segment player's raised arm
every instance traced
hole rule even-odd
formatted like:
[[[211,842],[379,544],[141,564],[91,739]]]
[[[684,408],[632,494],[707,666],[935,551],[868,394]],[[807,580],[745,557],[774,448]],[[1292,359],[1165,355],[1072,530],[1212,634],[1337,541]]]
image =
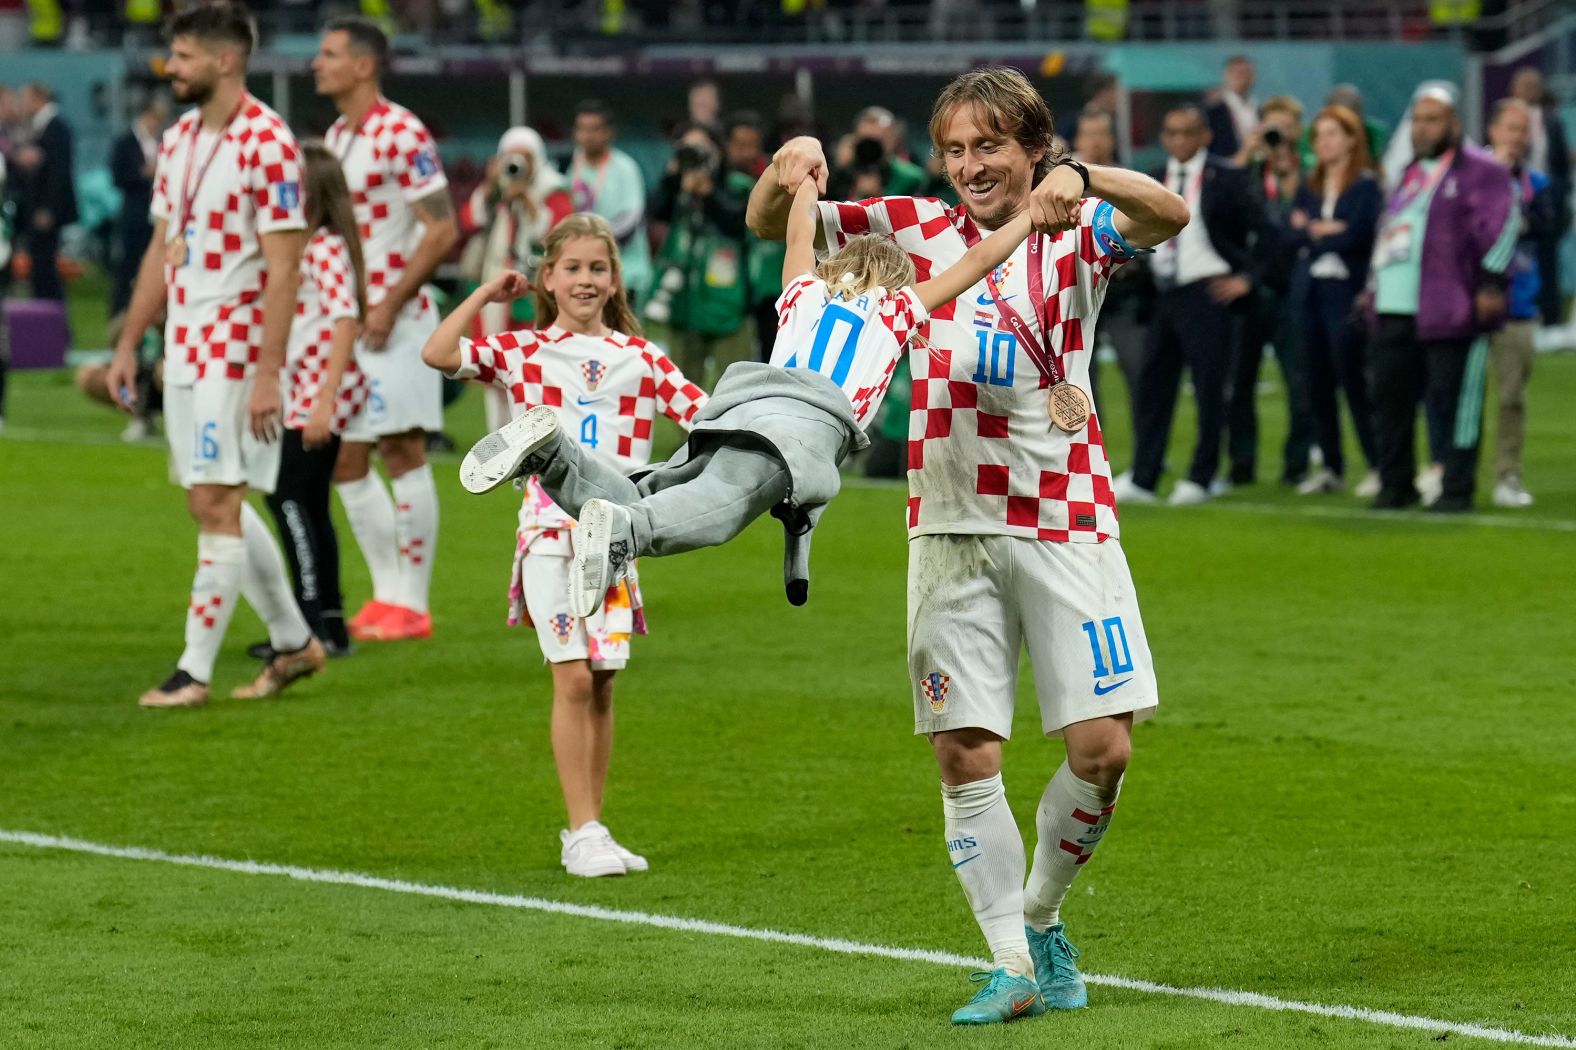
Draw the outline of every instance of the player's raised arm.
[[[1060,163],[1054,167],[1032,192],[1029,211],[1034,228],[1048,232],[1071,229],[1078,226],[1082,201],[1087,197],[1098,197],[1110,203],[1115,209],[1114,224],[1116,232],[1134,249],[1151,248],[1177,235],[1189,222],[1189,209],[1183,198],[1147,175],[1117,167]]]
[[[786,143],[779,149],[753,189],[747,206],[746,223],[750,230],[764,240],[783,240],[786,235],[788,218],[795,194],[804,180],[813,175],[819,192],[825,192],[828,169],[826,159],[819,141],[809,136],[801,136]]]
[[[1002,228],[970,248],[958,262],[931,280],[918,284],[914,291],[928,312],[955,299],[974,285],[1007,259],[1031,232],[1031,224],[1028,212],[1023,211]]]
[[[796,278],[812,272],[815,266],[814,249],[817,226],[817,203],[819,196],[817,180],[813,172],[801,181],[793,197],[786,230],[786,252],[783,265],[782,282],[786,286]]]
[[[514,271],[505,271],[479,287],[444,319],[422,349],[422,360],[430,366],[452,376],[463,364],[460,344],[475,318],[486,304],[493,302],[510,302],[527,294],[530,286],[524,275]]]

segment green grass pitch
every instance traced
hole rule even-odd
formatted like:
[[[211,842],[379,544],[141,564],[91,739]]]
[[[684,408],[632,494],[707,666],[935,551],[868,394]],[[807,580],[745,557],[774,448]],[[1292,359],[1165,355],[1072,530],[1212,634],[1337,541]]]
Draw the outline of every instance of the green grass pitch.
[[[216,702],[196,712],[143,712],[134,697],[167,673],[177,653],[195,535],[157,446],[121,446],[118,419],[79,400],[64,374],[14,376],[0,479],[0,828],[240,860],[249,859],[973,956],[984,949],[946,860],[934,764],[912,729],[905,671],[902,490],[851,485],[818,532],[811,605],[795,611],[781,597],[778,526],[763,522],[730,547],[641,566],[653,629],[618,684],[618,726],[606,818],[622,839],[651,858],[650,874],[572,882],[558,867],[559,799],[547,739],[549,685],[532,634],[502,626],[513,517],[510,496],[466,497],[449,456],[437,464],[443,507],[431,643],[364,647],[277,703]],[[1111,834],[1075,887],[1065,915],[1088,972],[1492,1026],[1543,1037],[1576,1035],[1576,698],[1572,590],[1576,553],[1576,357],[1538,359],[1527,480],[1540,502],[1524,515],[1487,511],[1466,521],[1368,518],[1353,499],[1300,500],[1264,484],[1195,510],[1125,508],[1121,524],[1162,684],[1160,715],[1136,731],[1135,758]],[[1096,986],[1088,1010],[979,1031],[951,1030],[946,1018],[969,994],[966,969],[271,877],[0,844],[0,1047],[1424,1047],[1445,1034]],[[1039,738],[1028,701],[1006,755],[1008,793],[1026,829],[1060,748]],[[243,610],[220,657],[216,696],[254,672],[242,650],[260,628]],[[474,394],[450,414],[461,447],[481,434]],[[1126,418],[1114,402],[1105,412],[1118,466],[1126,462]],[[348,594],[366,596],[365,568],[345,531]],[[1266,443],[1283,433],[1272,392],[1264,397]],[[1191,446],[1184,414],[1174,459]]]

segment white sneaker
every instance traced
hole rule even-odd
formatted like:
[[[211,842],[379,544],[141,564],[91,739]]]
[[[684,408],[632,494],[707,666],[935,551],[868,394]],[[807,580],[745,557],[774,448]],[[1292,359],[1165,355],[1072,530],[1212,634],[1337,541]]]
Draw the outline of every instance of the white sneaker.
[[[1414,482],[1421,498],[1422,505],[1431,506],[1442,496],[1444,467],[1440,464],[1431,464],[1424,467],[1418,474]]]
[[[646,858],[631,851],[616,841],[604,826],[603,830],[607,835],[614,851],[623,863],[627,872],[644,872],[649,870],[649,865]]]
[[[1525,490],[1518,476],[1510,475],[1498,482],[1493,490],[1492,497],[1493,504],[1498,507],[1518,509],[1533,506],[1534,498]]]
[[[1354,488],[1353,493],[1357,497],[1365,499],[1371,499],[1377,496],[1381,490],[1382,484],[1379,474],[1376,470],[1370,470]]]
[[[1208,488],[1209,495],[1213,497],[1219,497],[1230,493],[1234,487],[1231,481],[1227,478],[1221,477],[1217,477],[1211,483]]]
[[[477,442],[467,453],[462,462],[460,476],[463,486],[471,493],[484,493],[516,477],[538,473],[550,459],[559,433],[559,414],[548,406],[537,406]]]
[[[1181,479],[1175,485],[1168,500],[1169,504],[1173,506],[1188,506],[1201,504],[1207,502],[1210,498],[1210,493],[1208,489],[1188,479]]]
[[[1124,472],[1113,479],[1112,489],[1114,497],[1119,503],[1152,504],[1158,501],[1158,494],[1153,490],[1141,488],[1133,481],[1131,472]]]
[[[620,876],[626,873],[626,867],[605,827],[596,821],[590,821],[573,831],[561,830],[561,863],[569,874],[584,877]]]
[[[1321,466],[1310,473],[1308,477],[1296,487],[1296,492],[1300,495],[1313,495],[1340,492],[1343,487],[1343,479]]]
[[[582,506],[575,531],[574,550],[569,572],[570,612],[581,619],[594,615],[601,606],[607,592],[624,577],[625,568],[633,556],[634,548],[629,511],[623,507],[602,499],[591,499]]]
[[[139,442],[153,435],[153,426],[151,420],[141,416],[132,418],[120,434],[120,440],[129,443]]]

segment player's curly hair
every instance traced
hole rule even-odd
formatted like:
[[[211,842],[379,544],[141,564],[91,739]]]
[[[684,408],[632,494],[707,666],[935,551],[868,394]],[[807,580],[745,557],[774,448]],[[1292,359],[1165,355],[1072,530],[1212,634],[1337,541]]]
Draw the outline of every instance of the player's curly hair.
[[[916,272],[911,259],[895,242],[884,236],[865,234],[852,237],[840,248],[828,256],[815,267],[815,275],[825,282],[834,297],[853,299],[876,287],[892,293],[915,282]]]
[[[579,212],[566,217],[555,226],[545,239],[542,266],[546,268],[554,265],[568,242],[580,238],[591,238],[601,241],[608,250],[614,284],[613,291],[603,308],[603,322],[612,330],[626,335],[643,336],[643,331],[629,300],[624,281],[621,259],[616,239],[610,226],[605,219],[593,213]],[[558,314],[557,302],[539,280],[535,284],[535,301],[538,323],[543,326],[552,325]]]

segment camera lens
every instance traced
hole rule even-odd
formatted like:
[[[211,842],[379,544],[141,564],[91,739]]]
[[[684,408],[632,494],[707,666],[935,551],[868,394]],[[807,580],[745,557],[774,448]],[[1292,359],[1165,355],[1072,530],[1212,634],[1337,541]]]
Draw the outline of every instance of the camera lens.
[[[1265,128],[1263,135],[1263,140],[1266,146],[1273,148],[1278,147],[1284,143],[1285,139],[1284,134],[1280,128],[1272,125]]]

